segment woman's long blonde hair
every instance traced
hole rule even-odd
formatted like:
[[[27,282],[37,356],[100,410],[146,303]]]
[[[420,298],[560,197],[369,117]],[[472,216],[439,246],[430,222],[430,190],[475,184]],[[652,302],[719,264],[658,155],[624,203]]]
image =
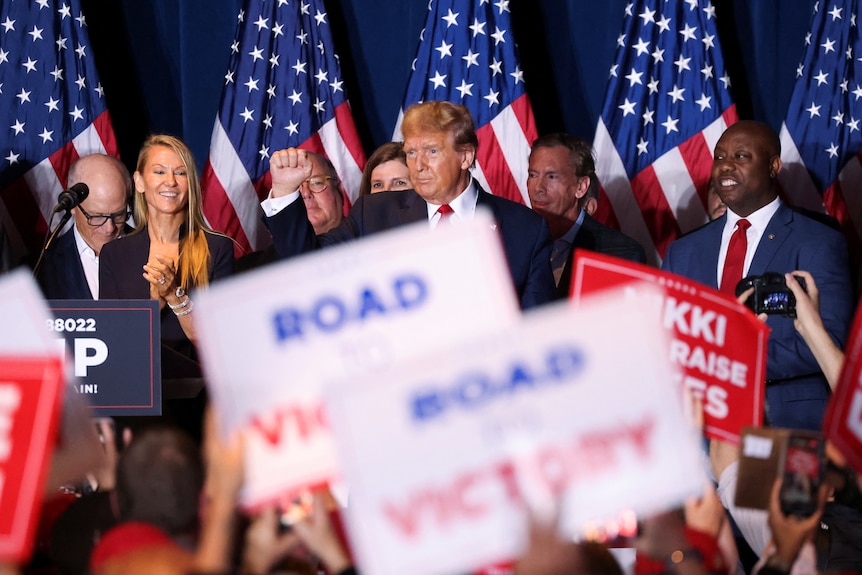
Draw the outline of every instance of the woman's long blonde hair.
[[[191,151],[184,142],[173,136],[162,134],[153,134],[146,139],[140,150],[136,167],[137,172],[143,174],[150,150],[157,146],[163,146],[171,149],[180,157],[186,170],[188,181],[188,198],[184,224],[180,230],[177,271],[181,287],[187,290],[191,287],[206,287],[208,283],[208,270],[210,255],[205,233],[216,233],[206,223],[202,209],[202,195],[200,182]],[[144,193],[136,193],[134,205],[135,222],[138,226],[136,233],[142,230],[148,223],[148,206]]]

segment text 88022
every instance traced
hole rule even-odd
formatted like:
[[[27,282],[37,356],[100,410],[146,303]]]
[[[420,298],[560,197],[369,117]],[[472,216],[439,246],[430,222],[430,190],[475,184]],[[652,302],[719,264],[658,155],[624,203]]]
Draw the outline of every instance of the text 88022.
[[[96,332],[96,323],[94,318],[58,318],[46,321],[47,325],[49,331],[58,332]]]

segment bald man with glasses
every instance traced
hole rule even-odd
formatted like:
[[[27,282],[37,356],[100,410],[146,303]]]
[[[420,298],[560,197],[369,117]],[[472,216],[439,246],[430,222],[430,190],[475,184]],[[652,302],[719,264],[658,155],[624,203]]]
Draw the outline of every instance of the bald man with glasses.
[[[120,160],[103,154],[92,154],[78,159],[69,170],[68,187],[82,182],[89,187],[89,194],[83,202],[72,210],[74,225],[50,247],[44,256],[37,278],[46,299],[98,299],[99,287],[99,255],[103,245],[132,230],[127,224],[130,216],[129,203],[132,187],[128,170]]]

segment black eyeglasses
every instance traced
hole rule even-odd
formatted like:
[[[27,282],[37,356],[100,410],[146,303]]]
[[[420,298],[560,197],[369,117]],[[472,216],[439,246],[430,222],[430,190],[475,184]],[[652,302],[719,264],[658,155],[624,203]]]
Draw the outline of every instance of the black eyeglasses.
[[[130,216],[130,212],[128,209],[108,215],[90,215],[79,204],[78,208],[87,220],[87,222],[90,226],[97,227],[104,225],[109,219],[112,220],[115,225],[120,226],[125,224]]]

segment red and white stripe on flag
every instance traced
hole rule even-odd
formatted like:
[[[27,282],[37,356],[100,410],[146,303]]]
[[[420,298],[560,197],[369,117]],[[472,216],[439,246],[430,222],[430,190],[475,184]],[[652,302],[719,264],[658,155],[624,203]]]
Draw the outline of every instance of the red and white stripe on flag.
[[[58,194],[66,187],[69,166],[81,156],[98,152],[118,157],[118,150],[87,31],[86,20],[79,0],[41,0],[37,2],[0,2],[0,85],[0,121],[5,135],[0,140],[0,224],[10,240],[12,262],[16,263],[28,252],[38,251],[43,243]]]
[[[643,244],[651,263],[659,264],[672,240],[708,221],[706,209],[713,148],[725,128],[737,120],[737,112],[729,90],[730,79],[725,71],[715,20],[715,8],[709,0],[635,0],[626,6],[615,58],[594,140],[597,176],[605,192],[599,201],[597,219],[619,229]]]
[[[265,2],[246,0],[238,16],[236,39],[233,43],[219,111],[212,135],[210,153],[202,175],[204,213],[212,227],[237,240],[236,256],[266,247],[272,241],[261,220],[262,214],[259,203],[269,192],[269,158],[275,151],[291,147],[302,148],[329,157],[342,181],[347,211],[357,195],[365,157],[346,96],[323,0],[305,0],[301,2]]]
[[[862,71],[852,64],[862,52],[862,40],[856,22],[858,4],[857,0],[831,0],[817,3],[813,8],[810,31],[800,42],[804,44],[804,53],[796,71],[796,81],[780,134],[783,166],[779,176],[783,196],[792,204],[818,212],[825,211],[839,221],[856,259],[862,259],[860,236],[862,228],[862,170],[859,157],[862,152],[862,132],[859,127],[862,116]]]
[[[702,225],[708,220],[706,209],[708,190],[714,147],[724,130],[738,119],[735,106],[731,106],[714,122],[679,146],[670,150],[629,180],[621,158],[601,118],[598,123],[594,144],[596,159],[596,173],[604,195],[600,201],[596,218],[624,232],[642,244],[654,263],[660,262],[671,242],[681,235]]]
[[[119,151],[109,114],[105,110],[83,131],[49,156],[36,164],[0,192],[0,221],[10,241],[12,262],[18,262],[26,253],[39,250],[48,231],[50,217],[59,195],[67,186],[69,168],[79,157],[96,153],[119,157]]]
[[[203,171],[202,186],[206,190],[203,200],[204,212],[211,227],[235,239],[241,248],[237,250],[237,256],[261,249],[272,241],[261,219],[260,202],[267,197],[270,187],[269,171],[255,181],[251,179],[220,122],[216,120],[211,141],[210,154]],[[327,157],[333,164],[342,181],[345,194],[345,212],[352,205],[358,194],[365,157],[358,134],[352,119],[349,106],[345,101],[335,111],[335,117],[322,126],[321,130],[297,146]]]
[[[432,0],[428,5],[427,17],[392,140],[403,140],[400,128],[404,110],[414,103],[443,100],[463,105],[469,110],[473,118],[479,143],[473,174],[486,191],[529,206],[526,186],[530,148],[538,135],[529,98],[526,92],[517,49],[513,35],[511,14],[507,2],[490,3],[486,0]]]
[[[529,206],[530,204],[526,187],[528,168],[528,161],[532,143],[538,136],[531,105],[528,96],[523,94],[489,123],[477,129],[479,144],[474,175],[486,189],[492,193]]]

